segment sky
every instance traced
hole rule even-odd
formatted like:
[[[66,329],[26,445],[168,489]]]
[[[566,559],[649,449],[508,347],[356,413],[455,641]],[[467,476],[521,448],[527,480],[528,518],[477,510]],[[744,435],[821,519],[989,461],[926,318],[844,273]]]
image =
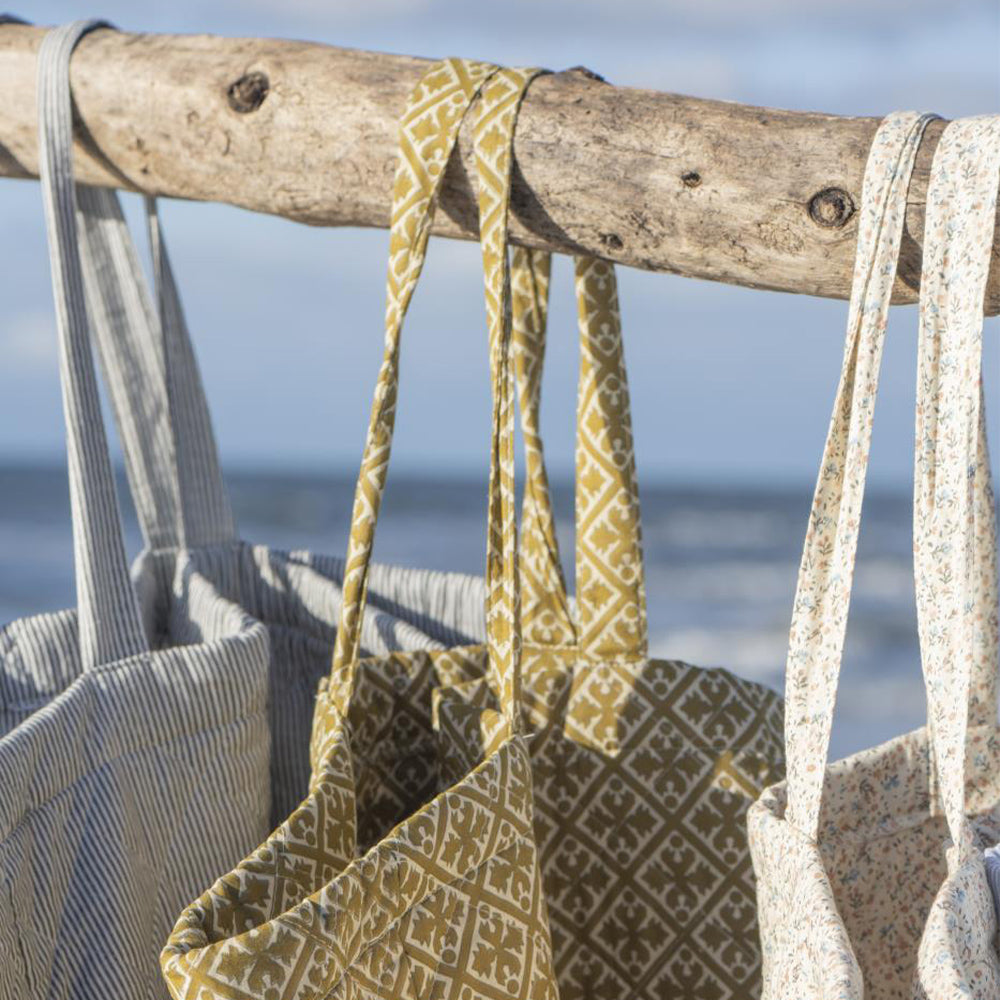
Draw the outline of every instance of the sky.
[[[1000,5],[994,0],[841,0],[836,5],[793,0],[510,0],[502,4],[393,0],[335,3],[324,0],[177,0],[139,4],[106,0],[101,5],[35,0],[17,12],[41,25],[99,13],[125,30],[301,38],[345,46],[426,56],[459,55],[557,69],[583,64],[617,83],[762,105],[845,114],[880,115],[896,109],[932,110],[949,117],[1000,111]],[[315,472],[352,472],[357,469],[381,350],[387,234],[382,231],[320,230],[220,205],[166,202],[161,210],[227,468],[292,468]],[[647,480],[773,484],[814,479],[841,361],[847,304],[621,269],[619,275],[640,478]],[[479,474],[486,468],[489,406],[478,247],[435,239],[403,336],[403,375],[393,467],[428,472]],[[0,180],[0,224],[13,248],[0,271],[0,462],[61,460],[64,451],[51,293],[39,190],[35,182]],[[872,482],[904,486],[911,477],[917,309],[905,306],[892,312],[871,461]],[[576,348],[568,261],[556,261],[542,420],[549,461],[557,473],[571,469]],[[985,360],[993,437],[1000,431],[998,321],[990,320]]]

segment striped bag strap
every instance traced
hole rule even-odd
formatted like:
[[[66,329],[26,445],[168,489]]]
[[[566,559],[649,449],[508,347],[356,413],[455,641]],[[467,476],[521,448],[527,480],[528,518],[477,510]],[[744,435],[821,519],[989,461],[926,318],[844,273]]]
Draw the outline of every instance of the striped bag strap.
[[[166,248],[154,198],[144,199],[159,307],[154,309],[136,249],[116,194],[105,188],[77,187],[83,243],[84,276],[106,384],[121,439],[129,481],[145,543],[150,549],[179,548],[226,543],[236,538],[236,525],[222,476],[205,393]]]
[[[980,554],[984,546],[996,551],[996,527],[988,455],[983,448],[984,407],[981,376],[984,293],[991,261],[1000,176],[1000,116],[983,116],[949,122],[935,152],[927,196],[920,316],[914,519],[917,607],[936,774],[951,838],[963,858],[975,852],[972,833],[965,816],[967,728],[976,715],[967,708],[979,697],[974,678],[982,669],[984,651],[996,648],[986,634],[996,632],[997,578],[984,569]],[[987,706],[991,740],[996,726],[996,701]],[[995,658],[988,666],[995,677],[998,665]]]
[[[182,512],[181,523],[175,527],[174,538],[190,547],[230,542],[238,537],[235,519],[223,478],[208,404],[166,244],[156,198],[146,197],[144,203],[157,297],[159,324],[158,332],[166,369],[166,393],[178,464],[171,480],[177,483]]]
[[[190,547],[228,542],[236,538],[236,527],[221,473],[207,402],[164,240],[155,199],[146,197],[145,205],[158,307],[154,311],[143,271],[116,192],[78,184],[76,193],[85,287],[104,377],[121,440],[130,487],[146,546],[152,549]],[[103,21],[99,26],[116,31],[112,25]]]
[[[368,578],[376,525],[385,486],[394,427],[399,374],[400,336],[404,318],[421,272],[441,182],[467,111],[496,66],[449,57],[431,66],[416,84],[400,122],[398,159],[394,183],[388,270],[384,354],[377,381],[369,426],[354,500],[344,575],[341,615],[334,648],[330,685],[331,701],[345,716],[353,693]]]
[[[102,369],[123,450],[127,475],[145,545],[152,550],[224,543],[236,538],[235,521],[221,474],[214,435],[199,372],[165,246],[154,198],[145,199],[159,310],[158,316],[153,312],[145,278],[116,192],[77,184],[76,193],[84,283]],[[27,23],[9,15],[0,15],[0,22]],[[102,21],[102,27],[114,30],[113,25]]]
[[[123,449],[127,474],[145,544],[151,549],[189,547],[222,543],[236,539],[236,526],[221,473],[207,402],[159,221],[155,199],[146,197],[145,206],[157,293],[157,311],[152,307],[147,284],[116,192],[78,184],[76,191],[84,281],[104,376]],[[102,22],[100,26],[115,31],[113,24]]]
[[[870,151],[864,176],[857,248],[842,370],[814,495],[795,596],[786,669],[786,701],[785,724],[789,822],[812,840],[816,837],[836,691],[844,643],[874,407],[890,301],[904,225],[907,188],[925,126],[934,116],[906,112],[889,115],[880,125]]]
[[[72,163],[72,121],[69,67],[72,50],[83,34],[103,25],[96,21],[79,21],[53,30],[44,37],[38,56],[39,169],[50,252],[60,354],[60,368],[66,428],[78,606],[81,667],[85,670],[139,654],[148,649],[137,600],[128,572],[114,482],[94,370],[80,257]]]

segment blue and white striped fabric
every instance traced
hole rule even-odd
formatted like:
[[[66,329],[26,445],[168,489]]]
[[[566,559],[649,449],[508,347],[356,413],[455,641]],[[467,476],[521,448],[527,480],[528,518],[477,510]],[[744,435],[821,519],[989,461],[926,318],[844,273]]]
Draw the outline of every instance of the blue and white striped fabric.
[[[285,553],[240,541],[222,479],[208,409],[154,203],[146,202],[159,296],[159,318],[151,304],[139,261],[116,196],[108,190],[79,188],[88,299],[130,483],[146,545],[134,569],[151,615],[146,630],[156,635],[164,595],[170,593],[174,556],[179,550],[227,597],[268,627],[271,643],[270,693],[272,826],[284,820],[307,793],[309,776],[308,744],[317,684],[328,671],[340,606],[343,559],[303,552]],[[396,567],[373,567],[371,610],[364,623],[363,644],[372,653],[456,644],[481,638],[484,630],[481,578]]]
[[[208,410],[156,212],[147,201],[158,301],[154,306],[115,194],[72,184],[69,58],[80,36],[102,24],[82,22],[50,33],[39,54],[41,161],[61,349],[78,586],[78,609],[24,619],[0,629],[0,999],[163,997],[157,957],[179,910],[250,851],[304,797],[309,779],[308,746],[317,681],[328,672],[339,609],[343,559],[305,553],[281,553],[239,540],[222,479]],[[371,653],[467,643],[484,636],[482,580],[464,576],[374,565],[361,643]],[[146,545],[129,580],[92,359],[90,336],[94,333]]]
[[[241,856],[268,829],[268,730],[266,714],[269,645],[266,629],[218,593],[184,558],[175,559],[178,587],[165,597],[163,626],[174,648],[153,650],[140,602],[130,581],[93,365],[79,249],[71,164],[70,54],[86,24],[52,31],[39,50],[40,170],[52,261],[67,438],[78,598],[77,610],[17,621],[0,631],[1,682],[5,733],[0,741],[0,992],[3,998],[162,997],[154,956],[179,907],[225,866]]]
[[[987,879],[991,892],[998,923],[1000,926],[1000,844],[987,848],[984,852],[985,867]]]

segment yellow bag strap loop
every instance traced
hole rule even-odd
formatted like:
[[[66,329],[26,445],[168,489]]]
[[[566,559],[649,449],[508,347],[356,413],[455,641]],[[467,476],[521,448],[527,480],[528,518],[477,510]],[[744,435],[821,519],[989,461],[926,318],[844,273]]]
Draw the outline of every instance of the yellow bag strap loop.
[[[513,254],[513,347],[519,383],[522,429],[525,444],[526,484],[522,524],[522,624],[526,643],[545,646],[579,645],[585,655],[595,659],[647,655],[647,623],[639,503],[627,380],[614,266],[608,262],[585,258],[574,259],[581,357],[577,418],[576,531],[576,625],[571,617],[560,560],[539,426],[540,392],[545,345],[551,255],[518,248]]]
[[[334,648],[330,690],[334,705],[345,715],[353,690],[368,576],[377,519],[384,490],[393,433],[398,386],[400,335],[403,320],[422,268],[441,181],[465,115],[486,79],[498,68],[490,64],[451,58],[436,63],[425,73],[412,91],[399,128],[399,155],[394,184],[387,286],[384,356],[378,378],[363,458],[355,495],[345,567],[341,616]]]
[[[598,659],[647,655],[647,621],[639,501],[630,408],[615,271],[612,264],[597,258],[575,258],[575,274],[581,354],[576,455],[576,589],[579,646],[586,655]]]
[[[478,188],[480,237],[483,259],[485,300],[488,323],[493,394],[486,577],[486,628],[491,670],[512,735],[521,732],[520,699],[520,667],[521,651],[519,577],[514,477],[514,388],[511,367],[512,310],[508,234],[514,128],[520,103],[531,81],[543,71],[536,69],[501,69],[485,84],[474,134]]]
[[[576,644],[576,629],[570,609],[556,535],[555,522],[540,430],[540,402],[545,350],[551,257],[550,253],[517,247],[513,250],[511,268],[512,292],[512,339],[525,458],[525,485],[521,519],[522,537],[520,555],[521,581],[521,620],[524,643],[537,646],[571,646]]]

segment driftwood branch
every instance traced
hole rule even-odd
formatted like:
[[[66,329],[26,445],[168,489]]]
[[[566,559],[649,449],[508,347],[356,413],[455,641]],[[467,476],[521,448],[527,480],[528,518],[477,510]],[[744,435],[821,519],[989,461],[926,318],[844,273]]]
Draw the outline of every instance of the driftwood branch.
[[[630,266],[756,287],[830,297],[846,297],[850,284],[862,174],[877,120],[773,110],[612,86],[585,72],[571,71],[537,79],[529,92],[518,125],[513,240],[531,247],[596,255]],[[180,198],[219,201],[316,225],[385,227],[388,223],[398,115],[426,60],[285,41],[194,36],[135,35],[102,30],[85,37],[73,59],[72,79],[78,116],[77,175],[80,180]],[[0,174],[16,178],[36,176],[35,61],[44,29],[8,24],[0,28]],[[943,124],[933,123],[923,143],[911,189],[896,301],[914,301],[919,282],[925,192],[931,158]],[[470,143],[465,135],[449,174],[434,233],[465,239],[476,238]],[[1000,247],[997,243],[987,300],[988,312],[1000,311]]]

